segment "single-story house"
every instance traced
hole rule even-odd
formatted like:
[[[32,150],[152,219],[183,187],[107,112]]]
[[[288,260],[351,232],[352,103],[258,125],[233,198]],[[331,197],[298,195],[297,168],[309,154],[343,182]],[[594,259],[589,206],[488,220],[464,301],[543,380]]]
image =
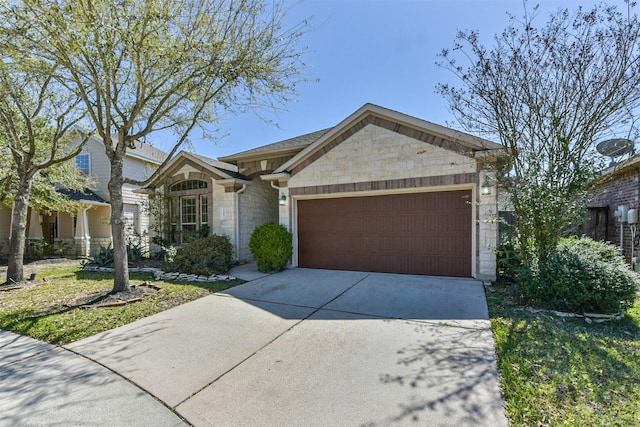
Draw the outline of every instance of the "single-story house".
[[[290,230],[294,237],[294,252],[290,265],[303,267],[468,277],[490,280],[495,279],[496,259],[494,251],[497,240],[497,187],[489,184],[493,177],[491,166],[503,152],[501,146],[493,142],[372,104],[366,104],[334,127],[303,135],[221,158],[217,160],[183,152],[170,161],[145,191],[165,198],[169,237],[176,243],[185,242],[185,236],[198,231],[229,235],[239,262],[251,260],[248,244],[253,228],[267,221],[279,222]]]
[[[612,165],[602,173],[601,177],[594,183],[591,200],[589,201],[587,217],[583,225],[583,233],[597,240],[607,241],[619,247],[627,262],[632,262],[632,255],[637,258],[639,247],[634,242],[636,235],[632,235],[632,227],[628,220],[628,215],[622,215],[622,210],[640,209],[640,154],[636,154],[623,161]]]

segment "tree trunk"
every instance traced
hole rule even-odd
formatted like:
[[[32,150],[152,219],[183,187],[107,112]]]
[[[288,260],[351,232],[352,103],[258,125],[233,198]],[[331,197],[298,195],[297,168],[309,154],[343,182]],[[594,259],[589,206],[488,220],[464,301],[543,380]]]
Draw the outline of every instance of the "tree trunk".
[[[123,177],[122,173],[123,163],[123,157],[116,154],[111,162],[111,175],[108,187],[110,196],[111,212],[110,218],[111,222],[111,229],[113,245],[114,267],[114,286],[112,292],[119,292],[130,290],[129,281],[128,260],[126,248],[125,225],[123,218],[123,199],[122,195]]]
[[[21,178],[19,187],[14,202],[13,207],[8,261],[7,278],[7,283],[14,282],[19,282],[24,280],[24,273],[23,262],[26,234],[26,225],[30,193],[32,185],[32,179]]]

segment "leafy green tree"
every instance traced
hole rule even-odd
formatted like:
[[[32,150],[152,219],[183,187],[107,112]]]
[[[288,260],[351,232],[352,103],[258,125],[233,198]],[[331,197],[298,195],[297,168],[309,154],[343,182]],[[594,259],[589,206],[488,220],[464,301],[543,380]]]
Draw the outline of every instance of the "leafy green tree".
[[[110,162],[111,176],[108,185],[111,207],[110,218],[114,252],[114,291],[128,290],[129,285],[123,212],[122,187],[124,183],[143,184],[123,177],[122,170],[125,153],[136,148],[137,141],[157,131],[173,131],[176,141],[170,155],[187,142],[191,131],[197,128],[204,129],[227,113],[262,107],[282,107],[295,92],[295,86],[302,78],[301,50],[298,43],[304,23],[292,28],[283,27],[284,7],[282,3],[258,0],[59,0],[52,2],[37,0],[22,0],[2,7],[0,14],[5,30],[11,34],[13,42],[41,60],[59,64],[69,86],[76,90],[98,135],[113,144],[105,144],[105,152]]]
[[[83,114],[75,110],[80,100],[73,96],[67,97],[68,93],[53,77],[52,68],[44,71],[41,66],[33,67],[33,63],[25,60],[19,53],[4,45],[2,60],[0,64],[0,155],[0,199],[12,207],[12,218],[8,260],[7,281],[19,282],[23,280],[23,261],[30,199],[35,187],[36,196],[33,204],[37,207],[57,208],[62,206],[63,201],[53,190],[53,182],[67,183],[71,188],[81,184],[82,179],[73,179],[75,169],[63,164],[73,158],[82,148],[82,143],[73,139],[72,127],[81,119]]]
[[[628,9],[621,11],[614,6],[600,5],[588,10],[581,7],[574,12],[562,9],[550,15],[544,25],[538,26],[538,7],[521,19],[511,16],[509,26],[494,38],[494,47],[485,48],[476,31],[458,32],[453,50],[443,50],[439,65],[450,70],[459,80],[460,85],[440,84],[438,89],[448,102],[459,123],[468,130],[500,141],[508,153],[508,160],[498,172],[498,181],[510,194],[516,216],[516,226],[521,249],[543,258],[554,250],[560,236],[583,219],[588,186],[598,167],[593,152],[593,143],[616,131],[634,134],[634,113],[640,105],[640,23],[629,2]]]

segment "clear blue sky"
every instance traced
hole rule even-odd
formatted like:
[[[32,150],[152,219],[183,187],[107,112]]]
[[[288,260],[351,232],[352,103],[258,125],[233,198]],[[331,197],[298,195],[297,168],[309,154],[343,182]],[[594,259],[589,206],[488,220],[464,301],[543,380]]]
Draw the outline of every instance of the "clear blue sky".
[[[293,24],[310,17],[313,29],[304,35],[302,42],[310,51],[303,60],[310,66],[307,74],[312,80],[299,86],[299,96],[296,102],[289,104],[286,111],[277,112],[261,111],[262,116],[277,123],[278,127],[266,123],[254,114],[227,117],[220,126],[227,134],[219,143],[194,139],[194,152],[211,157],[220,157],[336,125],[364,104],[369,102],[443,125],[453,124],[453,119],[440,95],[434,92],[438,82],[455,82],[452,74],[436,65],[437,55],[442,49],[452,47],[457,30],[478,29],[486,45],[491,45],[491,37],[506,27],[508,23],[507,11],[522,17],[523,3],[519,0],[338,0],[304,0],[299,2],[291,0],[287,20]],[[594,2],[589,0],[573,1],[540,0],[542,22],[546,21],[547,14],[561,7],[576,8],[580,5],[591,6]],[[607,3],[626,8],[622,0],[611,0]],[[537,3],[529,1],[529,7]]]

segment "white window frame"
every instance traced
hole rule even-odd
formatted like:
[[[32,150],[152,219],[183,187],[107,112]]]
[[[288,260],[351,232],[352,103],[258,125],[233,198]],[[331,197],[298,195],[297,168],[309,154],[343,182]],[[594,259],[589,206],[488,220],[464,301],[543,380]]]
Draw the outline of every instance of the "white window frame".
[[[208,204],[208,195],[206,194],[201,194],[199,198],[200,207],[199,211],[200,221],[201,226],[204,225],[208,225],[208,211],[209,213]]]
[[[194,230],[197,230],[198,226],[198,199],[196,195],[192,196],[180,196],[180,221],[181,229],[184,229],[184,225],[194,226]],[[184,208],[185,208],[184,203],[185,200],[193,200],[193,222],[184,222],[184,216],[185,213]]]
[[[75,159],[76,163],[76,168],[85,174],[84,169],[83,169],[78,166],[78,158],[86,156],[87,160],[88,172],[87,170],[86,175],[91,175],[91,157],[90,153],[81,153],[77,155]]]

